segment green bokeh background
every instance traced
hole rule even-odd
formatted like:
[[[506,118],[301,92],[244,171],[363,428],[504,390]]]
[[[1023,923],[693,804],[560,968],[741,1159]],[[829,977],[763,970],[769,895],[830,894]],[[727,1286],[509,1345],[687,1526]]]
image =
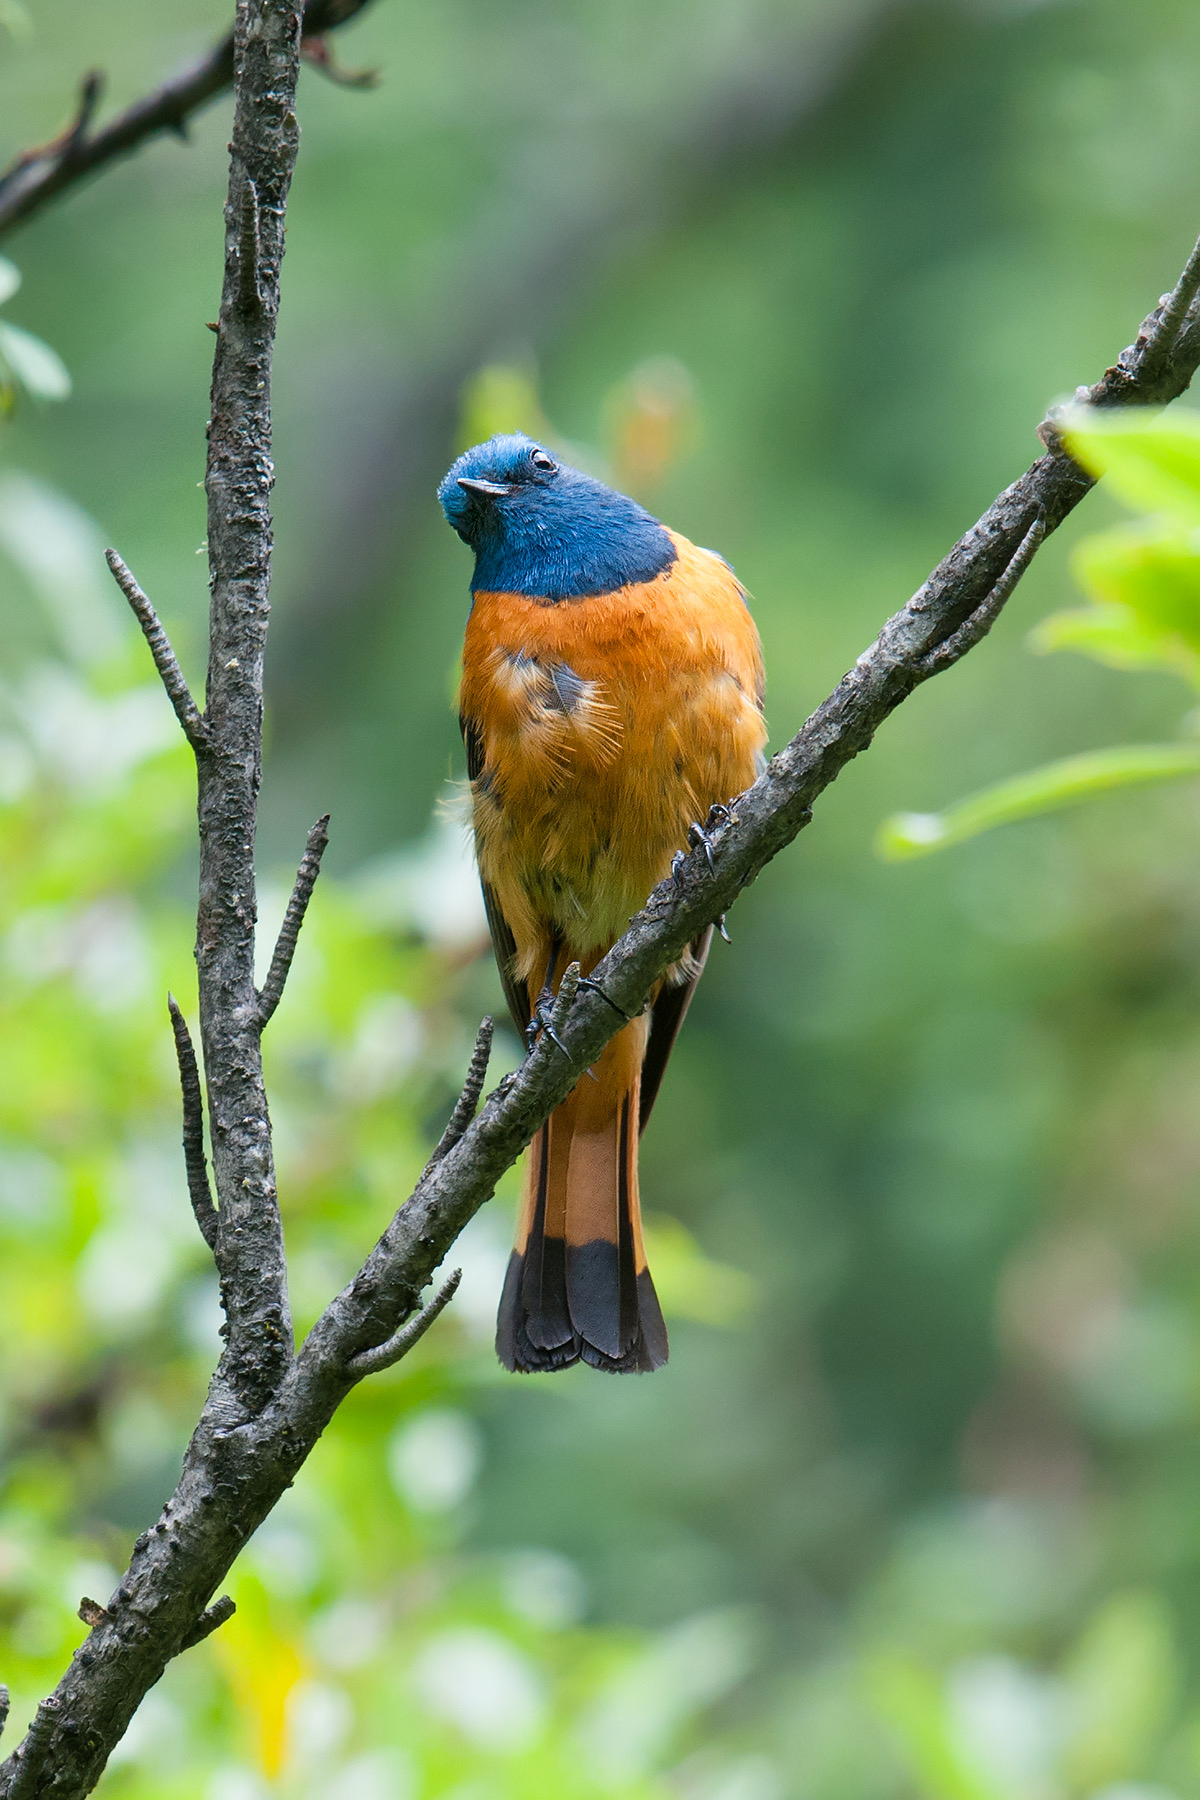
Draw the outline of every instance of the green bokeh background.
[[[239,1616],[153,1693],[100,1791],[132,1800],[435,1800],[1187,1800],[1200,1789],[1200,929],[1200,825],[1194,788],[1127,795],[899,867],[873,857],[876,824],[1072,750],[1173,735],[1182,707],[1172,681],[1029,652],[1028,628],[1072,599],[1068,548],[1118,515],[1101,493],[1047,546],[985,647],[911,699],[731,914],[732,948],[715,950],[643,1150],[674,1353],[653,1380],[506,1378],[487,1343],[515,1188],[511,1179],[467,1235],[463,1297],[404,1366],[357,1393],[233,1578]],[[479,1013],[501,1005],[443,795],[464,769],[451,700],[470,566],[432,496],[472,419],[547,423],[597,467],[620,466],[619,426],[646,363],[688,390],[671,456],[638,492],[670,524],[728,556],[751,592],[765,647],[772,742],[781,745],[953,540],[1032,457],[1045,405],[1101,373],[1175,274],[1200,226],[1200,14],[1184,0],[956,0],[922,5],[863,0],[376,1],[333,45],[345,66],[381,70],[374,91],[346,92],[305,71],[276,373],[277,568],[261,837],[268,933],[311,819],[333,812],[327,872],[270,1049],[297,1314],[310,1320],[404,1196],[449,1105]],[[75,378],[64,405],[19,404],[0,434],[0,1209],[5,1483],[0,1521],[0,1665],[21,1723],[84,1633],[73,1608],[115,1574],[168,1491],[216,1346],[212,1282],[187,1217],[162,991],[191,995],[189,777],[96,562],[113,542],[148,589],[198,680],[205,618],[203,438],[229,107],[223,102],[5,241],[25,280],[4,316],[51,342]],[[102,66],[115,107],[202,51],[227,21],[213,0],[10,0],[0,7],[0,116],[6,153],[58,130],[80,72]]]

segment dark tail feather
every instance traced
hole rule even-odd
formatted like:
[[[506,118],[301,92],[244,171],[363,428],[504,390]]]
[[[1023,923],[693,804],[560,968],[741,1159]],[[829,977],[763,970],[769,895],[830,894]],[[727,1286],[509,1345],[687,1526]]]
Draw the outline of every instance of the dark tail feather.
[[[608,1373],[650,1371],[668,1360],[667,1333],[642,1246],[637,1185],[637,1088],[625,1094],[607,1132],[581,1132],[569,1099],[540,1131],[531,1148],[522,1220],[500,1303],[496,1347],[503,1366],[520,1372],[553,1371],[581,1360]]]

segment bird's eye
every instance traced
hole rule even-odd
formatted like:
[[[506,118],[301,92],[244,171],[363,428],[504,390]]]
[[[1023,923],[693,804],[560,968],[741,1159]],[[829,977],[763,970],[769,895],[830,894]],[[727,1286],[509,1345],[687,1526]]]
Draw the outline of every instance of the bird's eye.
[[[530,460],[533,466],[540,471],[552,474],[556,469],[556,465],[551,457],[544,450],[538,449],[531,453]]]

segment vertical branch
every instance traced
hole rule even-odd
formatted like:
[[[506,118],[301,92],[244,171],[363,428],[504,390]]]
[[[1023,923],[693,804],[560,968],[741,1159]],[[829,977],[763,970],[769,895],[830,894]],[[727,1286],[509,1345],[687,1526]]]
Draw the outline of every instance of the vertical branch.
[[[294,106],[300,35],[298,0],[239,0],[235,43],[235,111],[225,223],[225,272],[212,384],[206,481],[211,600],[206,716],[209,738],[199,754],[200,891],[196,951],[214,1173],[219,1204],[218,1247],[229,1339],[218,1376],[243,1414],[255,1414],[267,1402],[291,1358],[291,1321],[267,1107],[261,1065],[259,1004],[254,982],[256,812],[261,770],[263,663],[268,621],[271,549],[271,371],[283,243],[284,210],[299,138]]]

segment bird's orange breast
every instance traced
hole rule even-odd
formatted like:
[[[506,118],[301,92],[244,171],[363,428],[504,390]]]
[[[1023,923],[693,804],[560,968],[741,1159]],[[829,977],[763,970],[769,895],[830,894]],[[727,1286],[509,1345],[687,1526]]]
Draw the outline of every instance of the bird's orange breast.
[[[526,976],[549,927],[580,955],[599,952],[616,940],[685,841],[688,825],[751,784],[766,735],[761,710],[762,670],[757,634],[738,581],[720,558],[671,533],[678,559],[653,581],[600,595],[545,604],[513,593],[477,593],[464,643],[461,709],[482,750],[482,766],[473,785],[476,843],[482,878],[494,889],[516,941]]]

